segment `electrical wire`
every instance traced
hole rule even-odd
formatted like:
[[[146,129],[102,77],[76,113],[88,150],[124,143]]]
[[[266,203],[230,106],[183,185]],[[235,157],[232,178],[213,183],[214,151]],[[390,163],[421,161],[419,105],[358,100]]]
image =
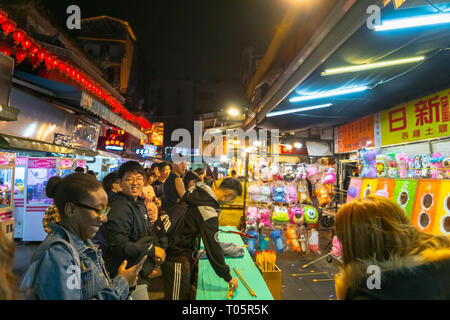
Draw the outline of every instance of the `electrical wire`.
[[[433,3],[429,0],[425,0],[426,2],[440,13],[445,13],[448,11],[444,11],[438,7],[437,6],[437,5]]]

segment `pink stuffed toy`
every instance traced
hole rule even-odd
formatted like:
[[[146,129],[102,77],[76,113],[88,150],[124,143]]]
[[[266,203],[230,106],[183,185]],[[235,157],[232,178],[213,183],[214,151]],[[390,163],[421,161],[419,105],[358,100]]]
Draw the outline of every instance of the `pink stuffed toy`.
[[[287,200],[287,203],[292,203],[292,204],[297,202],[297,187],[293,184],[289,184],[287,187],[287,192],[286,196]]]
[[[320,177],[320,172],[316,166],[312,165],[310,165],[306,170],[308,179],[313,183],[317,183]]]
[[[336,181],[336,176],[333,168],[329,168],[328,170],[323,176],[322,180],[322,184],[334,184]]]
[[[432,179],[442,179],[444,175],[443,172],[443,162],[445,159],[442,155],[441,153],[437,152],[438,153],[434,153],[430,159],[431,167],[432,165],[431,175]]]
[[[291,207],[289,210],[290,224],[300,225],[298,226],[303,225],[304,221],[304,212],[302,208],[298,207]]]
[[[397,153],[395,156],[397,164],[398,165],[400,178],[407,178],[408,176],[409,161],[409,157],[404,153],[400,152],[402,153]]]
[[[259,210],[255,207],[250,207],[247,209],[246,218],[246,233],[248,233],[250,231],[258,231],[258,226],[257,228],[258,221],[260,217],[258,211]]]
[[[342,255],[342,248],[341,244],[338,239],[337,236],[334,236],[332,240],[332,246],[333,244],[332,251],[332,255],[334,255],[336,257],[341,257]]]
[[[259,228],[265,227],[270,228],[272,228],[272,224],[270,222],[270,218],[271,214],[269,210],[266,208],[260,208],[258,211],[260,217],[259,224]]]

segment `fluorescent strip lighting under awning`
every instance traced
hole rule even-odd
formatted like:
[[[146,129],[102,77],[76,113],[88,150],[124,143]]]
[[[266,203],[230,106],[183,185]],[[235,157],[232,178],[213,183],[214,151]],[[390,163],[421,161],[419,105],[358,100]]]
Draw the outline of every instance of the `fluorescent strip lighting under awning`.
[[[325,70],[321,75],[324,76],[343,73],[352,72],[356,72],[366,70],[391,66],[416,62],[422,61],[426,58],[423,55],[418,57],[408,58],[381,62],[369,64],[360,65],[345,67],[329,69]]]
[[[419,16],[407,18],[387,20],[383,21],[381,25],[375,25],[374,27],[375,31],[383,31],[400,29],[416,27],[434,25],[448,23],[450,23],[450,13],[443,13],[441,14],[436,14]]]
[[[361,86],[363,87],[357,87],[346,89],[341,89],[329,91],[324,92],[319,94],[307,95],[299,96],[289,99],[289,102],[298,102],[312,100],[328,97],[336,96],[354,93],[361,92],[366,90],[370,88],[366,86]]]
[[[305,107],[293,109],[286,110],[282,111],[272,112],[267,114],[266,117],[271,117],[298,112],[304,111],[317,109],[329,107],[333,104],[329,103],[328,104],[324,104],[315,106]]]

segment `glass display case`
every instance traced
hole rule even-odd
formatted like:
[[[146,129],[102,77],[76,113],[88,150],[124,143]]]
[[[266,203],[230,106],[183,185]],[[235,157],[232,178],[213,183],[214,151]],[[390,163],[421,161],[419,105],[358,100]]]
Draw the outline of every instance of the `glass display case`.
[[[27,205],[36,203],[49,204],[53,203],[52,199],[47,198],[45,192],[45,188],[47,183],[50,178],[58,174],[56,158],[28,158],[27,181]]]
[[[1,152],[0,155],[0,212],[12,211],[12,198],[14,187],[13,183],[14,179],[15,155],[11,153]]]
[[[70,158],[60,158],[58,162],[58,172],[61,177],[64,177],[72,173],[73,173],[74,167],[73,169],[74,161],[74,160]]]

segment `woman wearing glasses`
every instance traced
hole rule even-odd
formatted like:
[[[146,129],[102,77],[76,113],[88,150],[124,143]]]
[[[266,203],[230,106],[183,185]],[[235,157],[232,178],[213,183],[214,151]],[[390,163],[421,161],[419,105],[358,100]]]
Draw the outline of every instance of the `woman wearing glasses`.
[[[136,285],[137,277],[147,256],[145,256],[133,267],[126,269],[127,261],[123,261],[115,277],[111,280],[106,270],[101,254],[91,240],[95,235],[102,224],[106,222],[109,209],[107,205],[108,199],[103,187],[93,176],[81,173],[73,173],[62,179],[49,179],[47,188],[49,196],[54,199],[55,204],[60,214],[60,222],[51,224],[49,234],[33,256],[32,263],[38,261],[27,295],[42,300],[85,300],[89,299],[112,300],[126,299],[129,295],[129,288]]]

